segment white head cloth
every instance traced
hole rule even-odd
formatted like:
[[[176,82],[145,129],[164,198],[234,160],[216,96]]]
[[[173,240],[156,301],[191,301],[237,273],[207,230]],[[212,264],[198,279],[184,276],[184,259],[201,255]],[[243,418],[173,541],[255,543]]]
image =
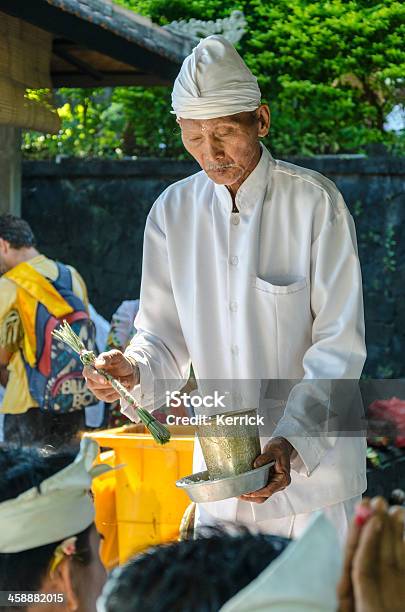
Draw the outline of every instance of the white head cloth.
[[[89,438],[82,438],[80,450],[74,462],[42,482],[38,487],[34,487],[24,492],[17,497],[0,503],[0,553],[16,553],[59,541],[79,533],[92,524],[95,514],[94,505],[89,493],[93,478],[111,469],[106,464],[93,466],[94,461],[98,453],[98,444]]]
[[[270,610],[274,612],[335,612],[337,608],[336,586],[341,574],[342,566],[342,554],[336,530],[324,515],[319,512],[300,539],[288,545],[281,555],[266,568],[258,577],[226,603],[219,612],[259,612]]]
[[[172,96],[173,113],[182,118],[197,119],[208,119],[231,115],[242,112],[255,110],[260,106],[261,94],[256,78],[248,68],[232,44],[221,35],[215,35],[204,38],[183,62],[180,72],[175,81]]]

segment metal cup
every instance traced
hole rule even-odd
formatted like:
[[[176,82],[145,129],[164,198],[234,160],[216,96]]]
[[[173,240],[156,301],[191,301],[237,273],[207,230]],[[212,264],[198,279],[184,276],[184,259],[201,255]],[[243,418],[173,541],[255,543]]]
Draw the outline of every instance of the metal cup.
[[[257,417],[256,409],[242,412],[228,412],[223,415],[227,417],[232,417],[232,422],[228,424],[217,423],[217,415],[211,416],[209,423],[197,426],[197,433],[209,474],[211,479],[223,478],[248,472],[253,468],[253,462],[261,452],[259,432],[257,424],[244,424],[233,417]]]

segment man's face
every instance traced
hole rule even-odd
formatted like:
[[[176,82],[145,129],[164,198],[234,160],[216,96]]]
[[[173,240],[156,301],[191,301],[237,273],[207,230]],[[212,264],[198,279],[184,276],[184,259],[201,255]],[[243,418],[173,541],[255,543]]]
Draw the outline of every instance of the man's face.
[[[260,156],[259,137],[267,135],[269,127],[269,112],[267,107],[263,105],[257,111],[249,112],[207,120],[179,119],[183,143],[186,149],[196,160],[207,174],[215,183],[230,186],[236,183],[241,184],[254,168]]]

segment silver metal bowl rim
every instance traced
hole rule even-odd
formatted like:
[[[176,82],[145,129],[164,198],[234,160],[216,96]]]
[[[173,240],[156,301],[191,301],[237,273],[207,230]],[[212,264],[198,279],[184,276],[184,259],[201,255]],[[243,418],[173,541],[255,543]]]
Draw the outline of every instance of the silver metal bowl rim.
[[[203,474],[207,474],[207,470],[189,475],[182,478],[176,482],[176,486],[180,488],[193,488],[201,486],[207,486],[217,485],[220,483],[225,483],[228,481],[233,481],[239,477],[247,476],[252,473],[256,473],[267,470],[274,466],[275,462],[276,461],[272,461],[258,468],[253,469],[243,473],[216,479],[212,480],[205,480],[198,482],[184,482],[188,479],[199,476]]]

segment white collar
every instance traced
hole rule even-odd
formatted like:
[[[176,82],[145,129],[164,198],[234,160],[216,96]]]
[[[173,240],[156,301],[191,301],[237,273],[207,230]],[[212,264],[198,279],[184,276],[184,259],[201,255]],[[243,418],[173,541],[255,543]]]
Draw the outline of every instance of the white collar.
[[[262,203],[271,179],[271,170],[275,163],[274,159],[264,145],[261,145],[262,155],[257,165],[241,186],[236,195],[236,205],[241,212],[249,211],[255,207],[258,203]],[[231,212],[232,208],[232,199],[228,189],[225,185],[221,185],[215,184],[215,192],[221,204],[227,212]]]

